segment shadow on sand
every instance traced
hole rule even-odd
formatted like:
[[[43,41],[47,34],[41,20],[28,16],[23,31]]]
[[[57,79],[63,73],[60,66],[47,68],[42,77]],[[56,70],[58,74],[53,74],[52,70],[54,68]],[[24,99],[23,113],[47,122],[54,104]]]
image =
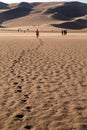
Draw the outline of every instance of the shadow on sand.
[[[74,29],[72,30],[77,29],[82,29],[87,28],[87,20],[85,19],[79,19],[71,22],[70,20],[70,22],[66,22],[59,24],[50,24],[55,27],[69,29]]]
[[[22,17],[27,15],[31,12],[32,8],[18,7],[14,9],[13,9],[3,12],[0,13],[0,24],[8,20],[10,20]]]

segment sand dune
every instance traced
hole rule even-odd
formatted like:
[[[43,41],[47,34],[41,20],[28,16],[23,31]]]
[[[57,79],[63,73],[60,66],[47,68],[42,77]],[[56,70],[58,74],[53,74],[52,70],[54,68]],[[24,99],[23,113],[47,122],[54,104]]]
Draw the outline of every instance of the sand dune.
[[[22,2],[18,4],[18,7],[24,7],[30,9],[32,7],[31,4],[30,4],[26,2]]]
[[[9,4],[8,4],[1,2],[0,3],[0,9],[9,9]]]
[[[14,19],[28,15],[30,12],[32,10],[24,7],[20,7],[6,11],[0,13],[0,19],[1,17],[0,22],[1,23],[5,21]]]
[[[66,28],[71,29],[82,29],[87,28],[87,19],[78,19],[70,22],[66,22],[59,24],[52,24],[52,26],[57,27],[64,28],[68,29]]]
[[[59,19],[57,17],[59,13],[70,19],[74,19],[72,18],[77,17],[83,16],[87,14],[87,4],[76,2],[67,2],[62,5],[57,7],[56,7],[48,9],[45,13],[51,13],[55,14],[55,12],[57,12],[56,15],[57,15],[56,18]]]
[[[0,39],[0,130],[87,130],[87,4],[76,2],[58,2],[32,3],[28,3],[24,2],[11,4],[7,4],[0,2]],[[61,35],[61,28],[68,28],[68,35],[64,36]],[[38,27],[40,31],[40,37],[37,39],[35,36],[35,31]]]
[[[36,39],[34,33],[27,34],[19,33],[12,33],[0,33],[0,130],[59,130],[87,130],[87,35],[84,33],[71,33],[64,37],[57,33],[42,33],[39,39]]]
[[[16,27],[23,26],[40,25],[38,26],[42,25],[47,24],[48,26],[53,24],[58,26],[57,27],[57,28],[61,28],[76,29],[80,29],[87,28],[86,24],[87,18],[87,4],[78,2],[54,2],[36,3],[32,3],[22,2],[20,3],[16,4],[11,4],[10,3],[8,11],[7,9],[3,11],[2,9],[0,12],[0,23],[5,27]],[[82,21],[80,20],[79,22],[79,19],[82,19]]]

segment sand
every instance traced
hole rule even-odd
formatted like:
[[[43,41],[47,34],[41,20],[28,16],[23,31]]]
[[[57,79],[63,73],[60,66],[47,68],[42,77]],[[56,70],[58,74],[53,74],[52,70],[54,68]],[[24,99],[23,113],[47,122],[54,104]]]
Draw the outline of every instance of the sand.
[[[8,32],[10,33],[4,32],[5,33],[0,32],[0,130],[87,130],[87,33],[71,33],[66,36],[62,36],[58,33],[41,33],[39,39],[36,38],[34,33],[18,33],[14,32],[14,33]]]

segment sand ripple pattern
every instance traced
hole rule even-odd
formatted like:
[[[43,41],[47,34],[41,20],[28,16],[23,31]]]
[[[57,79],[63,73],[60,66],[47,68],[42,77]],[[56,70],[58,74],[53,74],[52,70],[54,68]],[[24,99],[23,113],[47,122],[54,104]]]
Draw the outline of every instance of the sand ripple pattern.
[[[63,40],[60,42],[56,39],[51,39],[42,38],[38,39],[16,39],[15,42],[11,39],[7,44],[5,40],[2,40],[3,44],[0,44],[0,130],[87,130],[87,44],[79,40],[74,39],[72,43],[70,39]]]

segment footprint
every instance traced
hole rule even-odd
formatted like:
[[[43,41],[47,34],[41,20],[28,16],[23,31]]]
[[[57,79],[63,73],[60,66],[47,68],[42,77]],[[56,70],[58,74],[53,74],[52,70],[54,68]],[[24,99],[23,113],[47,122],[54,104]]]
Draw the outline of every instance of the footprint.
[[[40,89],[41,87],[42,86],[37,86],[37,89]]]
[[[24,82],[24,80],[25,79],[21,78],[21,81]]]
[[[85,107],[78,106],[77,105],[76,110],[85,110]]]
[[[9,71],[12,73],[15,71],[13,69]]]
[[[16,85],[19,83],[17,82],[12,83],[15,85]]]
[[[26,125],[24,128],[28,130],[29,130],[33,127],[30,125]]]
[[[29,106],[27,106],[26,109],[28,112],[31,112],[31,107]]]
[[[14,117],[17,119],[21,119],[25,116],[22,114],[18,114]]]
[[[27,101],[26,99],[22,99],[21,102],[24,103]]]
[[[26,97],[24,98],[28,98],[28,95],[27,94],[23,95]]]
[[[15,89],[15,93],[21,93],[23,91],[20,89],[16,90]]]
[[[22,76],[18,75],[17,78],[20,78]]]
[[[21,87],[23,86],[18,86],[19,89],[23,88]]]
[[[83,124],[82,126],[81,124],[80,130],[87,130],[87,125]]]

